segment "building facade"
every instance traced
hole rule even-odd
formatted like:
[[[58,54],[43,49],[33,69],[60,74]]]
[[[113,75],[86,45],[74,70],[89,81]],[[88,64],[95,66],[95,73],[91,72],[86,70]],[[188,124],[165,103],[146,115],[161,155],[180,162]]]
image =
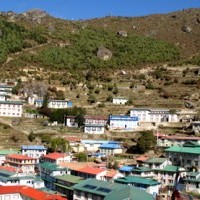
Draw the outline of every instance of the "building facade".
[[[130,116],[133,117],[138,117],[138,120],[141,122],[158,122],[156,123],[165,122],[179,122],[178,115],[175,113],[169,111],[171,110],[165,109],[156,109],[138,108],[134,108],[130,110]]]
[[[23,103],[18,101],[0,101],[0,116],[5,117],[22,117],[23,111]]]
[[[132,130],[136,129],[138,126],[138,118],[139,117],[135,116],[134,117],[130,116],[114,115],[110,115],[109,118],[109,128],[112,130],[126,130],[124,131]]]

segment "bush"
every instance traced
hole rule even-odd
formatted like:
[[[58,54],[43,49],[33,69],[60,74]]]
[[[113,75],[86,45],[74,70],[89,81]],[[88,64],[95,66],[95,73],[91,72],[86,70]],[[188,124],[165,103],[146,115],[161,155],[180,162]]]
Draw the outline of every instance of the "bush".
[[[31,130],[31,132],[28,136],[28,140],[31,142],[35,140],[35,135]]]

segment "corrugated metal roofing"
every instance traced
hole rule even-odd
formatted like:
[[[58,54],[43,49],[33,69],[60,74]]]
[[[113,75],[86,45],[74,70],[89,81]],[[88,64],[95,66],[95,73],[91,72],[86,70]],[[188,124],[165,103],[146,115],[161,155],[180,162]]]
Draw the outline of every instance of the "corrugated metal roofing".
[[[200,154],[200,147],[183,147],[177,146],[173,146],[165,150],[167,152],[174,152],[183,153],[196,154]]]
[[[23,150],[44,150],[48,149],[43,146],[39,145],[32,145],[34,146],[30,145],[26,146],[28,145],[22,145],[21,148]]]

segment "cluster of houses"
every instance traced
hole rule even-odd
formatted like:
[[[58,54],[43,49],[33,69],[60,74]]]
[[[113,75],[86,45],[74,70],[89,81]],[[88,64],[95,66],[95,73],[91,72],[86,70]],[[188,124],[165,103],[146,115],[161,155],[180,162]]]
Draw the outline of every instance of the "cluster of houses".
[[[41,192],[41,195],[45,195],[44,191],[51,191],[52,196],[56,193],[59,197],[57,199],[81,200],[84,199],[118,199],[120,200],[128,198],[127,194],[133,199],[142,199],[153,200],[158,196],[163,188],[168,188],[168,195],[170,195],[176,183],[176,177],[178,172],[180,179],[178,186],[180,191],[195,192],[200,192],[200,144],[199,140],[189,142],[183,138],[185,142],[180,145],[172,145],[165,149],[165,156],[161,157],[150,157],[143,155],[137,157],[134,164],[128,165],[119,165],[117,169],[112,169],[108,168],[108,159],[100,163],[90,162],[78,162],[74,159],[74,155],[70,153],[58,153],[60,152],[47,153],[47,149],[43,146],[29,146],[23,145],[19,151],[13,150],[0,150],[0,198],[4,200],[6,195],[10,195],[10,199],[14,199],[14,195],[13,191],[17,191],[17,194],[23,196],[22,188],[32,188],[29,190]],[[110,143],[115,146],[121,145],[112,141],[94,141],[82,141],[87,149],[88,155],[109,157],[119,152],[104,151],[104,146],[106,150]],[[26,199],[22,197],[18,199]]]

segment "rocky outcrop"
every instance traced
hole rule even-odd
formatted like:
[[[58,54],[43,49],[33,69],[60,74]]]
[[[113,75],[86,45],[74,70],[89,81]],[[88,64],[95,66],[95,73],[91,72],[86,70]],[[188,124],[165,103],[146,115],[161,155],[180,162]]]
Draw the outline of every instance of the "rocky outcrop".
[[[112,55],[112,52],[108,49],[102,46],[100,47],[99,48],[97,52],[97,57],[101,59],[102,60],[107,60],[111,59]]]
[[[193,30],[192,29],[190,26],[186,25],[183,25],[185,26],[182,26],[181,30],[184,32],[189,33]]]

